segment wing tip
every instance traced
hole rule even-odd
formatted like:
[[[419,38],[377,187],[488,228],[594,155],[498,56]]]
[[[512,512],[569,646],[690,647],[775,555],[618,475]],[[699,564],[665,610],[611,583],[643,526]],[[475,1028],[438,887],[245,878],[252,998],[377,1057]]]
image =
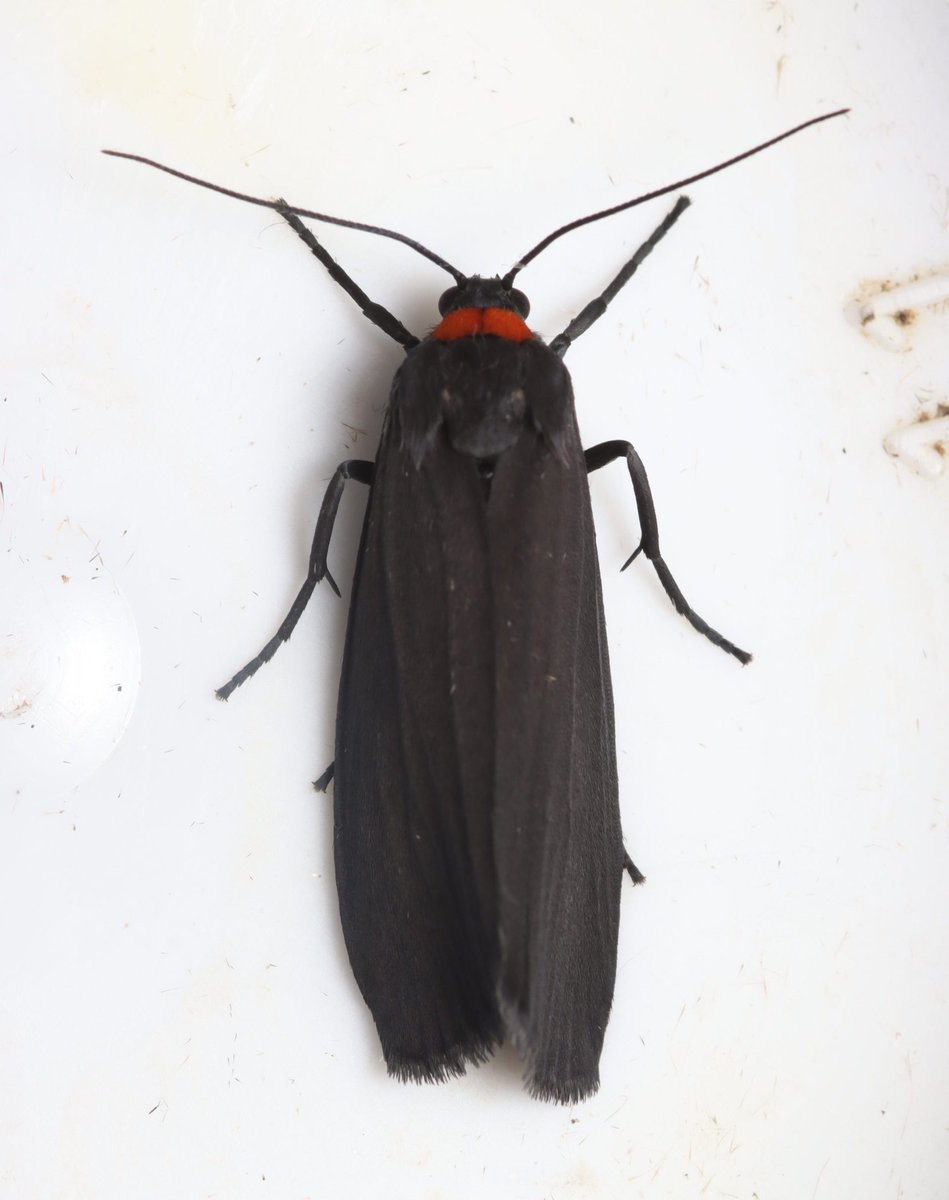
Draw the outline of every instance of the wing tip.
[[[540,1066],[533,1036],[527,1026],[524,1016],[505,994],[502,988],[499,992],[499,1003],[510,1037],[519,1056],[526,1065],[523,1081],[526,1089],[533,1099],[569,1106],[578,1104],[593,1095],[599,1089],[599,1050],[591,1063],[589,1055],[582,1055],[588,1065],[587,1070],[577,1070],[578,1062],[558,1071],[553,1061]]]
[[[599,1088],[599,1073],[596,1071],[577,1078],[565,1079],[540,1078],[535,1075],[529,1076],[525,1079],[525,1085],[529,1093],[534,1099],[560,1104],[565,1106],[578,1104],[591,1097]]]
[[[392,1047],[383,1047],[388,1074],[392,1077],[407,1083],[443,1083],[464,1075],[469,1066],[479,1066],[491,1058],[503,1040],[499,1034],[489,1034],[461,1042],[442,1050],[421,1056],[409,1055]]]

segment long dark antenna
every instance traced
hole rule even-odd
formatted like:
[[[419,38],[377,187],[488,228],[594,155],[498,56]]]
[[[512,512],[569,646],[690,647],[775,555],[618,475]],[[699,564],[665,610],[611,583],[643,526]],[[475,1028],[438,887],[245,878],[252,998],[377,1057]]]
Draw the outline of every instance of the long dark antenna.
[[[673,183],[639,196],[631,200],[573,221],[558,228],[548,235],[517,261],[502,281],[504,286],[510,288],[518,272],[556,240],[575,229],[626,210],[708,177],[758,153],[794,135],[811,126],[848,113],[850,108],[844,108],[809,120],[781,134],[712,167]]]
[[[138,162],[164,172],[188,182],[250,204],[269,208],[281,214],[289,213],[335,225],[370,233],[397,241],[411,248],[453,276],[458,284],[463,284],[467,277],[444,259],[420,243],[405,235],[385,228],[336,217],[290,205],[284,202],[256,197],[206,181],[140,155],[106,149],[101,152],[106,155]]]

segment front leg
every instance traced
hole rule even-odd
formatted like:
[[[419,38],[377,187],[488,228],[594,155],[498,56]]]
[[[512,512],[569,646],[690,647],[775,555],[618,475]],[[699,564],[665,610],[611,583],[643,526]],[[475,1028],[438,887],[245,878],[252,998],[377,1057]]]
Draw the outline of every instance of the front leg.
[[[327,555],[335,519],[346,480],[350,478],[368,485],[373,481],[374,463],[362,460],[351,460],[340,464],[327,487],[322,504],[311,548],[307,577],[287,615],[275,635],[260,652],[216,692],[218,699],[225,700],[275,654],[281,643],[289,639],[317,584],[325,577],[336,594],[340,595],[339,589],[327,566]]]
[[[573,342],[606,312],[608,306],[619,292],[630,280],[641,264],[673,226],[691,202],[686,196],[681,196],[667,216],[639,248],[604,291],[586,305],[561,333],[551,340],[550,348],[562,358]]]
[[[622,569],[626,569],[641,552],[652,562],[661,583],[679,614],[684,616],[696,630],[708,638],[711,642],[736,658],[744,665],[751,660],[752,655],[736,646],[704,621],[689,605],[660,553],[657,516],[645,468],[640,457],[631,443],[623,441],[611,441],[600,444],[584,452],[588,474],[619,458],[625,458],[635,493],[641,530],[641,541]]]
[[[274,207],[322,264],[336,283],[356,302],[365,316],[377,327],[404,347],[406,352],[419,344],[419,339],[413,334],[390,312],[382,305],[370,299],[366,294],[321,245],[314,235],[293,212],[288,209],[283,201],[278,201]]]

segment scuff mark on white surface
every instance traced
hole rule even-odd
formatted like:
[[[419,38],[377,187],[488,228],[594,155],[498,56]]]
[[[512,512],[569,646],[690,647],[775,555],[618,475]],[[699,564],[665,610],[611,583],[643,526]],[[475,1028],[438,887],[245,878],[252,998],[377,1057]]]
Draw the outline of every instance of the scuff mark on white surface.
[[[926,478],[933,479],[938,478],[944,470],[949,442],[949,405],[939,403],[933,412],[923,412],[913,424],[898,427],[886,436],[883,445],[888,454],[902,460],[917,473]]]
[[[943,305],[949,300],[949,271],[942,270],[923,276],[915,277],[903,284],[876,281],[865,284],[855,298],[856,318],[865,334],[882,347],[897,352],[908,350],[911,345],[911,330],[918,318],[921,310]]]

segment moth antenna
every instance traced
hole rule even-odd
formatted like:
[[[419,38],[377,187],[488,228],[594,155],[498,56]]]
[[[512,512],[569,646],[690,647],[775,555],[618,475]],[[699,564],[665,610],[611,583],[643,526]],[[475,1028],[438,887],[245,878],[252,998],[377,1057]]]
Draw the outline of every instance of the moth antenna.
[[[504,286],[510,288],[517,273],[556,240],[578,228],[626,210],[708,177],[757,154],[809,127],[848,113],[850,108],[843,108],[833,112],[813,118],[775,137],[701,172],[609,208],[575,220],[560,227],[548,235],[518,260],[503,279]]]
[[[253,205],[270,208],[279,213],[286,212],[331,224],[370,233],[397,241],[409,247],[454,277],[458,285],[466,282],[466,276],[440,256],[415,240],[396,231],[356,221],[340,218],[290,205],[284,202],[256,197],[212,183],[137,154],[105,149],[101,152],[106,155],[138,162],[188,182]]]

